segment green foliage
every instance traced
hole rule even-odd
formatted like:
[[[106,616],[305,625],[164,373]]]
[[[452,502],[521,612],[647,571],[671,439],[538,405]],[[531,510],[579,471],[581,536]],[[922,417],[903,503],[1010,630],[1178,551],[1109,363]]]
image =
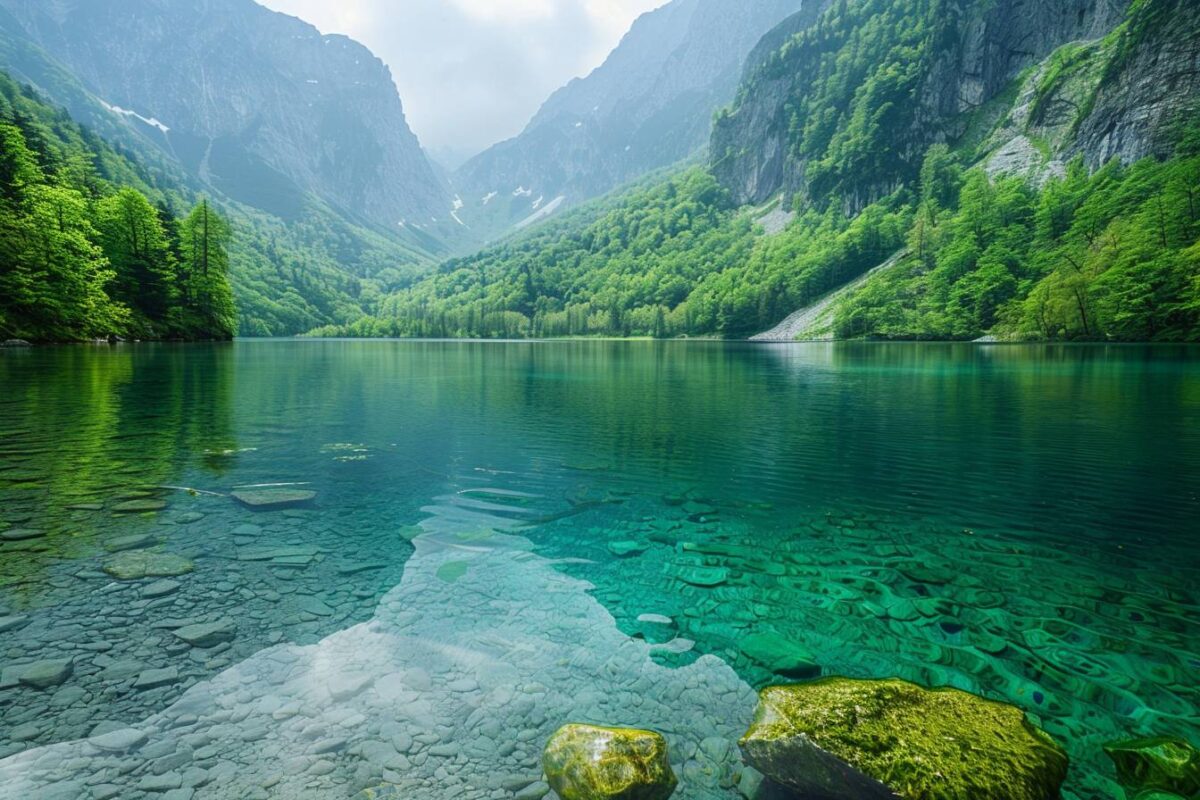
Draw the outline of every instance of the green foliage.
[[[1079,162],[1073,163],[1065,177],[1050,182],[1039,191],[1014,178],[989,180],[980,168],[970,171],[951,211],[918,214],[921,243],[897,269],[876,275],[841,304],[834,325],[840,337],[972,339],[991,332],[1003,338],[1178,341],[1200,339],[1200,156],[1162,162],[1150,158],[1124,169],[1114,162],[1090,176]]]
[[[234,233],[228,243],[228,272],[237,306],[238,332],[244,335],[289,335],[327,323],[342,323],[359,318],[387,292],[411,282],[433,262],[422,246],[351,223],[311,196],[299,220],[288,222],[236,203],[217,201],[213,203]],[[94,120],[104,137],[75,123],[65,111],[48,105],[35,91],[0,72],[0,119],[19,129],[37,167],[93,202],[111,197],[120,188],[136,189],[159,215],[169,246],[176,249],[180,238],[169,227],[204,199],[202,189],[174,163],[119,124],[106,122],[108,111]],[[75,106],[91,102],[69,76],[33,70],[55,87],[56,95],[74,98]],[[134,304],[126,331],[138,337],[168,335],[158,327],[151,330]],[[196,323],[177,313],[175,324],[187,327]],[[0,31],[0,49],[11,46]],[[97,325],[98,332],[115,328]]]
[[[741,336],[757,331],[877,264],[902,245],[910,212],[900,196],[890,197],[852,219],[835,210],[805,212],[782,233],[764,237],[748,216],[731,208],[728,197],[708,172],[694,168],[657,184],[590,207],[523,237],[468,258],[446,262],[437,274],[385,299],[377,316],[314,331],[315,335],[500,337],[555,336]]]
[[[77,340],[105,336],[172,338],[230,338],[237,325],[225,269],[213,270],[200,293],[190,294],[178,255],[185,241],[138,189],[118,188],[100,176],[121,173],[121,161],[106,161],[88,148],[81,132],[56,115],[31,116],[24,111],[44,111],[9,82],[0,85],[0,199],[0,329],[4,336],[43,340]],[[227,239],[218,245],[224,253]]]

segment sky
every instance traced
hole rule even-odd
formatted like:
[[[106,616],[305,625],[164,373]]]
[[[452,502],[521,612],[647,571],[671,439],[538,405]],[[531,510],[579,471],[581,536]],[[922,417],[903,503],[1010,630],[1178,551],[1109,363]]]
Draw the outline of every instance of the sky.
[[[663,4],[667,0],[336,0],[259,0],[264,6],[305,19],[324,33],[346,34],[366,45],[390,66],[411,126],[429,152],[450,167],[492,144],[517,135],[552,91],[600,65],[638,15]]]

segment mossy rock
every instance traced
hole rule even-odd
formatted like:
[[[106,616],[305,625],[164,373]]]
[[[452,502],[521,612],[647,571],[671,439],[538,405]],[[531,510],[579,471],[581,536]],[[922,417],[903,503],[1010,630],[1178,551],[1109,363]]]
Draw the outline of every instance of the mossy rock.
[[[1125,740],[1105,745],[1104,750],[1113,761],[1116,768],[1118,780],[1130,793],[1154,790],[1190,797],[1200,795],[1200,753],[1186,740],[1174,737],[1152,738]]]
[[[802,794],[829,800],[954,800],[977,797],[992,800],[1049,800],[1057,797],[1067,773],[1068,759],[1064,751],[1018,708],[953,689],[926,689],[903,680],[860,680],[829,678],[804,684],[767,687],[761,691],[755,720],[740,744],[748,762],[773,780]]]
[[[543,753],[543,765],[548,783],[562,800],[665,800],[672,795],[677,785],[677,778],[670,766],[666,742],[661,735],[649,731],[576,724],[568,724],[557,731],[548,742]]]

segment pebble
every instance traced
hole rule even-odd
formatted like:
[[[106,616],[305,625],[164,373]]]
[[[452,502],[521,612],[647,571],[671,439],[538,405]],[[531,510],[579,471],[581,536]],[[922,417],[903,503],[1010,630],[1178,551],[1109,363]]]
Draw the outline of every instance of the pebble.
[[[134,684],[134,688],[142,690],[150,689],[172,684],[178,682],[179,674],[176,667],[172,666],[160,669],[151,669],[143,671]]]

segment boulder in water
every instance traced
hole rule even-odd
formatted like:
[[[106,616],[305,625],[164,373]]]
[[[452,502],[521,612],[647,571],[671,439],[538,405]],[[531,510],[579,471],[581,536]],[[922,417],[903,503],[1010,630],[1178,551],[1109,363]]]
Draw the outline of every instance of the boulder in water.
[[[761,691],[754,721],[740,744],[748,762],[772,780],[802,795],[832,800],[945,800],[967,797],[995,800],[1050,800],[1058,797],[1069,766],[1065,752],[1018,708],[953,689],[927,689],[902,680],[860,680],[829,678],[804,684],[767,687]]]
[[[674,791],[678,780],[670,766],[666,742],[660,734],[643,730],[570,724],[559,729],[548,742],[543,753],[543,765],[548,783],[562,800],[666,800]]]
[[[1118,780],[1132,796],[1139,791],[1138,798],[1157,792],[1192,797],[1200,794],[1200,755],[1190,742],[1175,736],[1118,741],[1104,746],[1105,751],[1115,764]]]

